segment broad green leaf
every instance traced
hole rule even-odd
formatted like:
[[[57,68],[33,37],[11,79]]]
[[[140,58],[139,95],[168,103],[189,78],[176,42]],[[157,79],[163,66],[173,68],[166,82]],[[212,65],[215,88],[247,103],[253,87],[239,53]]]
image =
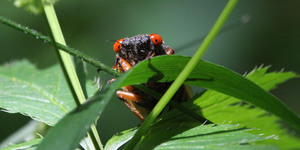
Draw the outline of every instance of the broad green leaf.
[[[41,139],[33,139],[31,140],[30,140],[26,142],[18,144],[14,144],[4,148],[1,150],[15,150],[24,149],[28,150],[31,149],[35,149],[35,146],[40,143]]]
[[[7,112],[12,113],[21,113],[25,115],[29,116],[38,121],[40,121],[52,126],[67,113],[74,109],[76,105],[71,94],[61,70],[59,66],[57,65],[44,70],[39,70],[27,61],[23,59],[23,61],[16,62],[2,66],[0,68],[0,82],[2,86],[0,86],[0,107]],[[95,86],[88,86],[87,88],[89,95],[97,90]]]
[[[224,124],[216,126],[212,125],[203,125],[199,124],[199,122],[181,114],[176,115],[171,117],[173,118],[167,117],[167,121],[164,121],[165,117],[160,121],[152,126],[150,131],[140,144],[136,145],[136,149],[188,149],[186,150],[195,149],[259,149],[276,149],[276,147],[264,145],[257,145],[254,143],[264,141],[273,137],[264,137],[247,133],[250,129],[239,127],[238,125],[228,124]],[[124,143],[131,139],[136,130],[128,130],[116,135],[108,141],[105,147],[105,150],[116,149],[120,148]]]
[[[138,130],[135,128],[131,129],[130,129],[117,134],[112,137],[106,144],[104,148],[106,150],[115,150],[119,148],[131,139],[136,132]]]
[[[227,123],[242,124],[250,128],[255,128],[258,130],[253,130],[249,133],[262,134],[265,136],[276,136],[276,139],[265,141],[269,144],[273,144],[282,149],[293,149],[300,148],[300,139],[295,136],[296,131],[287,131],[286,126],[285,128],[281,122],[280,124],[280,118],[269,114],[265,111],[259,108],[249,104],[245,103],[240,100],[218,92],[213,90],[208,90],[195,101],[186,103],[185,106],[202,114],[206,118],[215,123]],[[288,72],[278,72],[266,73],[269,67],[261,67],[256,69],[249,73],[246,77],[266,90],[270,90],[275,88],[277,84],[279,84],[289,79],[297,77],[296,73]]]
[[[201,114],[210,120],[218,124],[228,123],[241,124],[241,126],[246,126],[255,129],[247,131],[249,133],[260,135],[260,137],[265,137],[270,140],[266,140],[260,141],[259,144],[265,143],[266,144],[274,144],[282,149],[296,149],[300,147],[300,141],[295,136],[289,135],[286,131],[278,122],[279,118],[273,115],[267,115],[265,111],[256,107],[254,108],[248,104],[242,103],[237,99],[213,90],[208,90],[199,98],[194,101],[187,102],[185,106]],[[167,145],[170,139],[166,138],[165,136],[173,137],[174,136],[182,133],[182,131],[172,130],[172,126],[177,126],[185,132],[185,129],[182,129],[182,126],[188,124],[190,119],[176,110],[173,110],[161,117],[165,121],[164,126],[160,127],[161,124],[155,124],[154,127],[157,127],[157,137],[153,136],[153,130],[148,134],[145,140],[149,139],[149,143],[145,142],[141,142],[145,145],[151,147],[147,144],[153,144],[153,139],[160,139],[164,142],[159,145]],[[297,77],[296,73],[288,72],[279,72],[265,73],[269,67],[262,68],[256,69],[247,75],[248,78],[266,90],[270,90],[275,88],[277,84],[279,84],[289,79]],[[121,146],[130,139],[135,132],[135,131],[125,131],[115,136],[109,140],[105,148],[108,149],[115,149]],[[193,142],[193,138],[186,141],[181,141],[177,140],[173,143],[183,142],[183,146],[186,143]],[[235,147],[225,145],[222,148],[234,149]],[[175,122],[171,119],[176,117],[179,121]],[[177,149],[182,149],[181,145],[179,143]],[[262,149],[267,148],[262,145],[258,146]],[[257,148],[259,147],[243,147],[244,148]],[[245,105],[237,105],[237,103],[243,104]],[[242,147],[238,147],[236,149],[242,149]],[[209,147],[208,149],[213,149],[213,147]],[[196,144],[203,145],[198,143],[194,141]],[[193,122],[197,124],[196,120]],[[161,132],[158,132],[160,128]],[[155,148],[159,149],[159,146]],[[158,140],[157,142],[162,142]],[[208,142],[208,141],[202,140]]]
[[[205,61],[199,61],[196,67],[193,71],[188,78],[185,83],[193,85],[200,86],[210,89],[241,99],[257,106],[263,109],[276,115],[289,123],[299,130],[300,130],[300,118],[278,99],[260,87],[244,77],[225,68]],[[175,79],[190,59],[190,57],[178,56],[158,56],[142,62],[132,69],[127,72],[128,76],[123,82],[120,86],[130,85],[135,84],[142,83],[150,81],[158,81],[162,82],[171,81]]]
[[[137,145],[136,149],[174,149],[188,149],[186,150],[195,149],[259,149],[263,148],[268,149],[277,149],[274,147],[270,147],[263,145],[257,145],[251,144],[258,141],[260,141],[268,139],[257,135],[253,135],[245,132],[247,129],[239,127],[235,125],[227,124],[215,126],[211,125],[200,125],[196,124],[193,119],[191,122],[177,118],[171,121],[164,122],[155,124],[151,129],[150,133],[144,138],[142,142]]]
[[[42,150],[63,149],[61,150],[70,149],[75,149],[80,141],[86,134],[92,124],[96,119],[96,118],[100,116],[108,102],[115,93],[119,86],[121,82],[125,76],[123,75],[115,81],[107,86],[99,93],[98,93],[92,97],[85,103],[69,113],[56,124],[53,128],[49,130],[42,142],[39,144],[38,149]]]

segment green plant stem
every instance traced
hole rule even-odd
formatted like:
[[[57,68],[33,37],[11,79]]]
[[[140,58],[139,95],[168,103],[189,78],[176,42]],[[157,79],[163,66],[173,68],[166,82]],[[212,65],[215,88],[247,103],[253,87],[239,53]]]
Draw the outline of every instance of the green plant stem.
[[[59,60],[62,67],[66,74],[65,75],[68,81],[69,80],[70,80],[70,84],[69,86],[72,92],[73,90],[74,92],[73,96],[77,104],[81,104],[85,102],[85,97],[82,91],[81,86],[76,73],[71,56],[67,53],[57,48],[55,48],[58,53]],[[55,41],[64,45],[66,45],[59,23],[57,18],[51,1],[49,0],[43,0],[42,4],[44,9],[45,15],[49,25],[53,37],[53,41]]]
[[[85,96],[78,78],[73,62],[71,56],[67,53],[63,51],[58,49],[58,48],[55,43],[54,46],[55,46],[60,62],[61,66],[64,72],[64,74],[69,84],[69,86],[72,92],[75,102],[79,105],[85,102],[86,101]],[[49,0],[41,0],[41,3],[43,7],[45,16],[47,20],[52,34],[53,40],[64,45],[66,45],[66,43],[63,36],[54,8],[51,1]],[[92,130],[89,132],[88,136],[91,140],[92,141],[95,148],[96,149],[103,149],[102,142],[101,144],[100,138],[96,129],[95,125],[91,125]]]
[[[15,22],[2,16],[0,16],[0,22],[6,25],[22,32],[35,38],[35,39],[40,40],[47,44],[51,45],[55,45],[54,44],[61,50],[65,51],[65,52],[74,56],[94,66],[99,69],[104,71],[116,77],[117,77],[121,74],[114,70],[110,67],[102,63],[96,59],[89,56],[85,54],[80,51],[76,50],[75,49],[64,45],[54,41],[55,42],[52,41],[50,37],[43,35],[40,33],[34,30],[22,25]]]
[[[201,58],[215,37],[216,36],[227,19],[229,15],[238,1],[239,0],[230,0],[224,9],[216,22],[210,31],[197,51],[192,58],[173,83],[154,108],[141,126],[133,137],[125,147],[124,149],[127,150],[131,150],[141,141],[143,136],[149,131],[150,127],[154,122],[157,117],[168,103],[176,92],[180,87],[195,67],[198,62]]]

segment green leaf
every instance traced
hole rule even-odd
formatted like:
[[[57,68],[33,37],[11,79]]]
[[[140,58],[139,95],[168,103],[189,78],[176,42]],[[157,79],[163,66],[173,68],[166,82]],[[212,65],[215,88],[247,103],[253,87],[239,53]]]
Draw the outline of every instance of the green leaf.
[[[137,128],[132,128],[134,129],[130,129],[117,134],[112,137],[106,144],[104,149],[107,150],[115,150],[119,148],[131,139],[136,132],[137,130]]]
[[[71,94],[61,70],[59,66],[57,65],[41,71],[37,69],[31,64],[28,61],[24,60],[22,61],[16,62],[2,66],[0,68],[0,83],[4,86],[0,86],[0,107],[6,110],[6,112],[13,113],[21,113],[25,115],[29,116],[38,121],[40,121],[52,126],[60,119],[66,114],[76,107],[76,105]],[[96,91],[96,87],[87,86],[90,94],[92,91]]]
[[[14,144],[4,148],[1,150],[15,150],[24,149],[28,150],[31,149],[35,149],[35,147],[39,142],[40,144],[41,139],[34,139],[30,140],[26,142],[18,144]]]
[[[107,86],[99,93],[98,93],[92,97],[85,103],[69,113],[57,123],[57,125],[50,129],[43,140],[37,148],[41,150],[64,149],[62,150],[69,149],[75,149],[78,145],[79,141],[85,136],[87,131],[89,130],[91,125],[96,119],[96,118],[100,116],[104,109],[107,104],[113,95],[115,95],[115,92],[118,88],[125,75],[120,76],[117,80]]]
[[[244,77],[225,68],[214,64],[203,61],[199,61],[196,67],[185,82],[187,84],[205,87],[205,88],[212,89],[225,94],[244,100],[276,115],[282,119],[286,121],[292,125],[296,128],[300,130],[300,120],[298,116],[294,113],[285,105],[275,97],[260,87]],[[129,71],[127,72],[128,76],[123,82],[120,86],[130,85],[135,84],[142,83],[150,81],[156,81],[165,82],[174,80],[187,63],[191,57],[177,56],[158,56],[142,62]]]
[[[229,124],[224,124],[216,126],[212,125],[202,125],[198,122],[186,116],[178,114],[182,116],[175,116],[164,118],[160,121],[152,126],[150,131],[148,135],[144,137],[143,141],[136,146],[136,149],[200,149],[276,149],[276,147],[264,145],[257,145],[254,143],[263,141],[268,139],[272,137],[263,137],[245,132],[252,129],[242,128],[237,125]],[[128,130],[116,135],[108,141],[105,147],[106,150],[113,149],[117,149],[121,147],[124,143],[131,139],[136,130]],[[166,119],[167,121],[163,120]]]
[[[185,106],[201,114],[208,119],[213,122],[218,124],[221,123],[227,123],[242,124],[250,128],[255,128],[258,130],[253,130],[249,133],[258,134],[262,134],[265,136],[276,136],[276,139],[266,141],[266,143],[275,145],[282,149],[293,149],[300,148],[300,139],[295,136],[296,131],[287,131],[286,126],[285,128],[281,122],[280,124],[280,118],[269,114],[265,111],[259,108],[241,101],[240,100],[218,92],[213,90],[208,90],[195,101],[186,103]],[[266,90],[270,90],[275,88],[277,84],[279,84],[289,79],[297,77],[296,73],[290,72],[278,72],[266,73],[269,67],[261,67],[256,69],[249,73],[246,77]]]
[[[251,135],[254,134],[260,135],[259,137],[264,137],[268,139],[259,142],[259,144],[274,144],[282,149],[296,149],[300,147],[299,139],[292,135],[289,135],[286,130],[278,122],[279,118],[273,115],[266,115],[267,112],[259,108],[248,105],[237,105],[237,103],[242,104],[240,100],[218,92],[213,90],[208,90],[200,97],[194,101],[188,101],[184,106],[202,115],[208,119],[218,124],[228,123],[243,124],[240,126],[246,126],[255,129],[246,131]],[[157,145],[166,145],[171,146],[165,143],[179,143],[177,149],[183,149],[182,145],[189,142],[193,143],[194,142],[200,145],[204,145],[210,142],[205,140],[210,139],[206,137],[203,141],[205,144],[196,142],[193,138],[184,138],[180,139],[173,141],[172,138],[186,132],[184,125],[192,124],[193,123],[197,124],[196,120],[189,122],[190,118],[184,115],[180,112],[176,110],[173,110],[165,114],[159,124],[155,124],[149,133],[140,144],[142,146],[144,145],[148,148],[155,148],[159,149],[161,147],[154,147]],[[266,90],[270,90],[275,88],[277,84],[279,84],[289,79],[297,77],[296,73],[290,72],[278,72],[266,73],[269,67],[264,68],[260,67],[247,75],[248,78]],[[125,131],[115,136],[109,140],[105,148],[108,149],[117,149],[130,139],[135,132],[135,131]],[[252,149],[256,149],[257,147],[236,147],[233,145],[225,145],[221,148],[234,149]],[[258,145],[260,149],[264,149],[268,147],[262,145]],[[215,148],[213,146],[208,148],[209,149]],[[175,127],[175,131],[171,129]],[[176,122],[174,118],[178,120]],[[214,140],[218,140],[216,137]],[[163,148],[167,150],[167,147]]]
[[[150,132],[136,148],[137,149],[153,148],[158,149],[218,149],[222,148],[231,149],[256,149],[261,147],[274,149],[274,147],[268,147],[263,145],[259,146],[252,145],[253,142],[261,141],[266,139],[266,138],[244,132],[248,130],[244,128],[240,128],[237,126],[228,124],[216,126],[210,125],[201,125],[195,126],[194,120],[190,123],[183,120],[179,120],[175,119],[180,122],[167,122],[159,123],[153,126]]]

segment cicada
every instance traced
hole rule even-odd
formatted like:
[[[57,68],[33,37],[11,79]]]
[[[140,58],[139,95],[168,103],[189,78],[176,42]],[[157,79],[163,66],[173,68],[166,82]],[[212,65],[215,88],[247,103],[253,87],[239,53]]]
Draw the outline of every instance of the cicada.
[[[113,49],[117,54],[116,55],[114,64],[113,69],[119,71],[117,72],[123,73],[129,70],[140,62],[147,59],[151,59],[153,57],[161,55],[174,55],[174,50],[170,47],[165,44],[161,36],[157,34],[146,34],[144,35],[139,35],[127,38],[117,40],[114,44]],[[155,98],[134,87],[132,84],[128,86],[122,87],[122,90],[117,91],[116,94],[123,103],[143,122],[149,113],[157,103],[158,99]],[[171,84],[170,82],[146,82],[148,83],[143,83],[143,85],[162,94],[168,89]],[[186,101],[190,95],[186,91],[185,86],[182,86],[173,98],[174,100],[179,101]],[[115,79],[113,79],[108,82],[111,82]],[[172,63],[177,63],[175,62],[169,62]]]

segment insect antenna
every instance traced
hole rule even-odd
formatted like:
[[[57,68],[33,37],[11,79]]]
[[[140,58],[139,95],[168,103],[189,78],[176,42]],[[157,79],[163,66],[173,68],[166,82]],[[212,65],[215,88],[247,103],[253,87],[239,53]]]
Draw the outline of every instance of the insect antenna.
[[[105,42],[116,42],[118,40],[105,40]]]

